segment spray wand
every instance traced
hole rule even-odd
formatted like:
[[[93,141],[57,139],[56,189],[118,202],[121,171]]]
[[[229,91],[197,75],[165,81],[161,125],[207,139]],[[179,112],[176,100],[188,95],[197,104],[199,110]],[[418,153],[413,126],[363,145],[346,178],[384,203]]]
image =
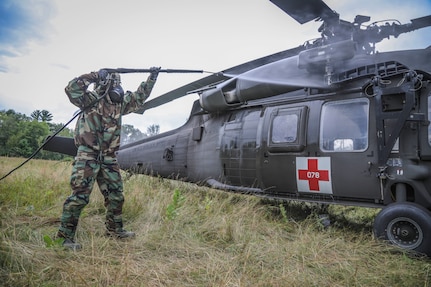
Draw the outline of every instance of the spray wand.
[[[106,70],[109,73],[150,73],[153,71],[150,69],[143,69],[123,68],[115,68],[117,69],[109,68],[105,68],[102,70]],[[197,70],[179,69],[163,69],[159,70],[159,73],[203,73],[206,71],[201,70]]]

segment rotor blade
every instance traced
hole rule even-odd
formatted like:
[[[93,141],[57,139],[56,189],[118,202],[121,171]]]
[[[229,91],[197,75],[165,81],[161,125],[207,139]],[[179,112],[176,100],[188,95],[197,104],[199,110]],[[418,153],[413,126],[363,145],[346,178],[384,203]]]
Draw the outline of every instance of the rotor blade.
[[[55,137],[49,139],[49,142],[47,137],[47,140],[46,138],[47,144],[42,148],[45,150],[49,151],[56,152],[68,155],[75,156],[77,152],[77,148],[74,142],[74,138],[69,137],[57,136],[53,136]]]
[[[339,15],[331,9],[321,0],[269,0],[274,4],[289,15],[294,19],[301,24],[320,18],[325,21],[334,19],[338,19]]]
[[[141,114],[145,112],[146,110],[157,107],[169,102],[187,95],[189,91],[198,90],[209,85],[226,80],[230,78],[256,68],[297,54],[304,49],[303,45],[299,47],[283,51],[260,58],[229,68],[219,73],[216,73],[178,88],[146,102],[144,104],[142,108],[135,112]]]
[[[418,18],[416,18],[411,20],[411,26],[413,27],[412,31],[414,29],[418,29],[426,27],[431,26],[431,15],[430,15]]]

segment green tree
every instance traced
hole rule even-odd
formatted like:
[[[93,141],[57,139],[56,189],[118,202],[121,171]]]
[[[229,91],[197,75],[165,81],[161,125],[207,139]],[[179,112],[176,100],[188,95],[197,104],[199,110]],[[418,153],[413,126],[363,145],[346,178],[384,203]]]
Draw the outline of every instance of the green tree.
[[[153,124],[147,127],[147,136],[152,136],[156,135],[160,133],[160,126],[157,124]]]
[[[30,115],[30,117],[34,120],[39,121],[39,120],[41,116],[41,112],[40,110],[37,110],[33,111]]]
[[[39,111],[41,110],[36,110],[32,112],[31,115],[30,115],[33,120],[45,122],[51,122],[53,117],[51,113],[49,111],[45,110]]]
[[[11,109],[6,111],[4,110],[0,111],[0,156],[8,155],[9,151],[8,146],[7,148],[7,143],[11,136],[19,132],[21,128],[20,125],[21,122],[31,120],[23,114],[17,113]]]
[[[53,117],[53,116],[50,112],[46,110],[42,110],[41,115],[41,121],[46,122],[51,122]]]
[[[64,125],[61,122],[60,124],[54,123],[48,123],[49,127],[50,133],[53,133],[57,131],[62,128],[63,128]],[[72,129],[66,127],[57,135],[67,137],[73,137],[74,135],[74,133]]]
[[[121,126],[121,144],[123,145],[129,143],[134,142],[143,138],[147,136],[146,135],[132,125],[126,124]]]
[[[41,111],[37,110],[33,112],[31,117],[18,113],[13,110],[2,110],[0,113],[0,156],[5,156],[28,157],[36,151],[44,141],[49,134],[52,134],[59,129],[63,127],[63,124],[56,124],[47,122],[52,119],[52,115],[45,110]],[[36,155],[36,158],[51,159],[59,160],[70,156],[42,150]],[[71,129],[66,128],[61,131],[59,135],[69,137],[73,137],[73,133]]]
[[[6,147],[10,156],[23,157],[28,157],[34,153],[39,147],[43,142],[49,133],[49,129],[48,124],[44,122],[30,121],[23,121],[19,123],[19,130],[14,134],[10,137],[6,143]],[[40,153],[37,157],[41,157]]]

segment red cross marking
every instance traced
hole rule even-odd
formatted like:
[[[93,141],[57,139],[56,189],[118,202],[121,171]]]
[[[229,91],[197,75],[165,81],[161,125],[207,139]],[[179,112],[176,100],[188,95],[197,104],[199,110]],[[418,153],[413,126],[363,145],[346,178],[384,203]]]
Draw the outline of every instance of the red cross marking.
[[[319,182],[320,181],[329,181],[329,171],[327,170],[318,170],[318,159],[308,159],[308,168],[307,170],[301,169],[298,170],[298,178],[301,180],[308,180],[309,184],[309,189],[315,191],[320,191]]]

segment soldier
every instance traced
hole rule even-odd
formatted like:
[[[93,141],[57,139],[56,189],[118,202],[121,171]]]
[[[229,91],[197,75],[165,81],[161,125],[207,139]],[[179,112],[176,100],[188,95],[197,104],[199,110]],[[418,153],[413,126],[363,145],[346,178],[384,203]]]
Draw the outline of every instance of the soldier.
[[[100,190],[104,197],[104,203],[106,210],[106,218],[105,223],[107,235],[117,238],[129,238],[134,237],[135,233],[123,229],[122,210],[124,201],[123,192],[123,184],[115,153],[118,149],[120,144],[121,116],[139,110],[149,96],[157,79],[160,68],[153,67],[147,80],[141,83],[136,92],[124,92],[121,86],[119,73],[109,73],[103,69],[98,72],[92,72],[71,80],[65,89],[71,103],[79,107],[82,112],[76,124],[74,141],[78,149],[74,162],[70,181],[72,193],[64,202],[61,223],[57,236],[64,239],[63,246],[76,250],[81,248],[80,243],[75,243],[74,239],[79,217],[83,208],[89,203],[89,197],[96,180]],[[88,86],[93,83],[96,88],[92,91],[87,90]]]

